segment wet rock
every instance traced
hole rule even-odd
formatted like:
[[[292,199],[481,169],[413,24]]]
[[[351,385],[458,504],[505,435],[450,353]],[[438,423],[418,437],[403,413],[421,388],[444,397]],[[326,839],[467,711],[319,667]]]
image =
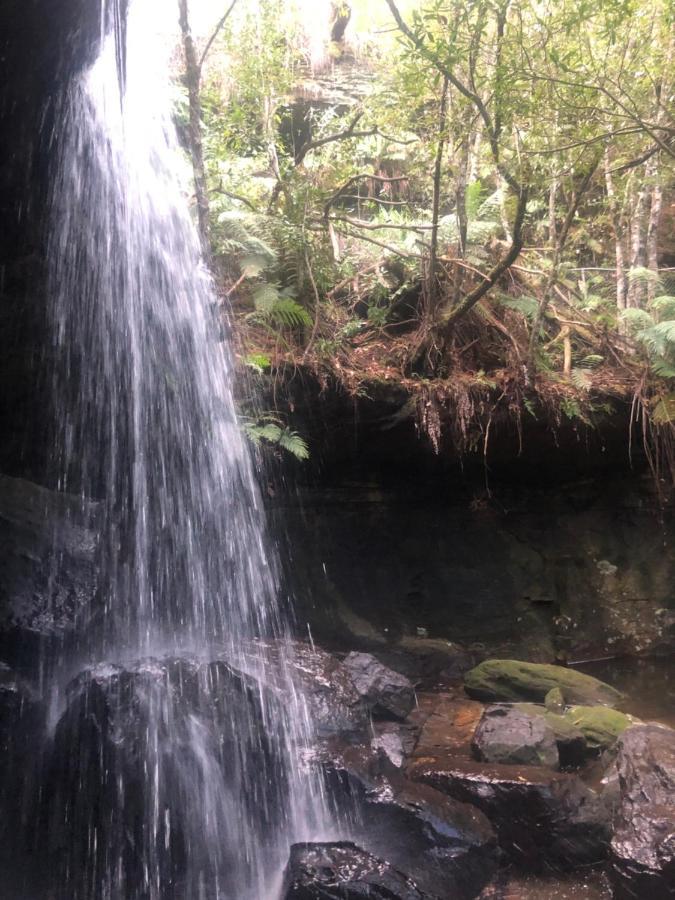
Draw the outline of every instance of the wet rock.
[[[408,635],[385,649],[378,649],[377,654],[380,660],[398,672],[405,675],[415,682],[432,686],[440,679],[454,679],[459,678],[476,664],[476,654],[458,643],[440,639]]]
[[[18,824],[21,819],[22,808],[30,791],[28,786],[36,775],[38,758],[35,749],[44,731],[44,710],[29,685],[5,664],[0,662],[0,806],[4,814],[0,818],[0,861],[9,860],[16,848],[15,843],[19,836]]]
[[[583,765],[591,751],[584,735],[566,716],[551,712],[544,706],[528,703],[520,703],[515,705],[516,709],[521,710],[531,716],[541,717],[552,730],[555,738],[560,764],[563,769],[577,768]]]
[[[600,706],[571,706],[565,713],[563,718],[583,734],[589,749],[592,753],[599,754],[613,746],[620,735],[629,727],[636,722],[636,720],[616,710]]]
[[[484,710],[483,704],[469,699],[462,695],[444,692],[418,695],[418,706],[409,718],[413,721],[419,719],[421,723],[421,729],[415,749],[415,756],[427,756],[445,752],[469,758],[471,754],[471,742]]]
[[[289,663],[297,677],[297,681],[307,700],[316,733],[321,738],[337,735],[357,737],[364,737],[369,725],[369,705],[365,695],[357,689],[349,671],[333,656],[320,648],[295,640],[290,647]]]
[[[284,702],[256,680],[221,660],[207,662],[186,656],[143,660],[123,666],[102,664],[81,673],[68,686],[66,707],[57,725],[45,779],[44,850],[61,878],[72,872],[66,883],[73,886],[73,896],[89,896],[87,884],[117,884],[121,896],[131,896],[142,879],[149,854],[153,854],[168,884],[180,879],[189,848],[201,845],[205,803],[212,803],[210,828],[218,827],[224,836],[216,853],[211,845],[204,867],[229,865],[235,871],[241,860],[240,847],[255,834],[273,834],[287,805],[288,773],[273,729],[284,720]],[[126,882],[121,885],[116,868],[122,859]],[[151,809],[159,809],[163,813],[153,821]],[[94,850],[89,840],[96,833],[98,839]]]
[[[0,646],[23,664],[43,639],[68,634],[76,626],[78,614],[85,612],[96,591],[95,562],[98,504],[84,503],[77,497],[51,491],[27,481],[0,476]]]
[[[611,876],[616,897],[628,900],[645,897],[651,900],[669,900],[675,896],[675,730],[657,725],[640,725],[627,728],[619,738],[616,764],[620,788],[620,802],[615,823],[615,831],[611,844]]]
[[[400,770],[415,746],[415,732],[400,723],[386,722],[381,723],[373,723],[375,733],[371,739],[370,745],[373,752],[383,755],[391,766]]]
[[[532,701],[541,703],[552,689],[559,688],[566,704],[600,705],[616,707],[623,699],[621,694],[612,687],[590,676],[572,669],[553,665],[523,662],[516,660],[488,660],[481,663],[466,674],[464,679],[465,689],[469,696],[480,700],[502,702]]]
[[[497,861],[495,834],[486,818],[478,809],[455,800],[424,784],[411,782],[390,767],[383,769],[383,759],[361,748],[347,746],[324,761],[323,769],[328,791],[338,814],[354,821],[352,837],[361,846],[409,875],[420,889],[434,896],[460,898],[475,897],[495,873]]]
[[[602,798],[585,786],[578,777],[538,767],[516,766],[480,763],[447,756],[414,759],[405,770],[409,778],[428,784],[456,800],[474,805],[484,813],[496,829],[500,847],[512,862],[532,870],[555,866],[562,868],[595,863],[606,857],[611,832],[610,825],[611,811]]]
[[[409,679],[387,667],[370,654],[356,652],[352,652],[343,660],[342,667],[348,674],[360,695],[364,700],[374,716],[386,718],[403,719],[410,713],[415,703],[415,694],[413,686]]]
[[[385,861],[374,856],[351,842],[305,843],[292,845],[281,896],[285,900],[432,900],[429,894],[422,892],[411,879]]]
[[[508,764],[542,766],[557,769],[559,765],[559,757],[554,733],[543,717],[528,715],[525,711],[505,706],[491,706],[486,709],[475,733],[472,744],[473,755],[480,761]]]

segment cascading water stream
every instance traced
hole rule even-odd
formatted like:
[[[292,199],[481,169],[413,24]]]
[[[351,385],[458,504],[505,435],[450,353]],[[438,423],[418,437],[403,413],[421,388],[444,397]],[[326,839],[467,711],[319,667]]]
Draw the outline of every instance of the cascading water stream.
[[[49,259],[50,293],[58,369],[55,381],[61,489],[100,499],[104,508],[97,597],[82,622],[78,663],[87,667],[59,698],[51,780],[56,785],[47,816],[55,861],[47,896],[66,900],[198,900],[268,900],[291,842],[316,834],[323,817],[320,792],[298,762],[311,734],[305,706],[287,673],[274,558],[268,549],[254,471],[236,420],[229,349],[218,337],[218,305],[179,182],[183,164],[170,114],[167,44],[158,33],[157,18],[178,16],[172,5],[133,0],[126,23],[118,0],[102,5],[103,38],[99,59],[68,89],[58,139],[61,160],[54,181]],[[274,649],[274,685],[268,687],[270,662],[257,639],[263,635]],[[53,675],[75,668],[72,659],[46,661]]]

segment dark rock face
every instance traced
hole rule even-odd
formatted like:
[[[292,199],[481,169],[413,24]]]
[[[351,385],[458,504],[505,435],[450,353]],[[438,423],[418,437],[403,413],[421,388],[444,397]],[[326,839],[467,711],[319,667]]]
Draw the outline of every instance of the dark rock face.
[[[352,680],[358,692],[364,699],[374,716],[384,718],[405,719],[415,705],[415,693],[412,683],[404,676],[386,667],[373,656],[367,653],[351,652],[341,664]]]
[[[496,837],[485,816],[476,808],[457,801],[424,784],[413,784],[379,757],[370,756],[357,748],[348,748],[341,753],[334,753],[324,766],[327,788],[339,814],[353,821],[352,836],[358,844],[410,876],[421,891],[440,897],[467,898],[476,896],[493,875],[497,864]]]
[[[323,738],[335,735],[362,737],[367,731],[369,719],[369,709],[365,698],[357,689],[349,673],[334,656],[321,649],[296,640],[292,645],[290,663],[296,674],[298,683],[307,699],[317,736]]]
[[[465,689],[469,696],[485,701],[505,702],[532,701],[543,703],[549,692],[555,688],[559,688],[566,703],[574,704],[617,706],[623,698],[619,691],[597,679],[576,670],[554,665],[530,663],[511,659],[485,660],[464,676]]]
[[[283,900],[432,900],[431,896],[422,892],[410,878],[395,869],[388,863],[363,850],[350,841],[333,843],[297,844],[292,846],[282,894]]]
[[[285,497],[272,512],[290,536],[292,568],[289,574],[301,623],[309,622],[316,640],[348,650],[364,649],[415,680],[444,670],[443,655],[459,674],[475,661],[494,656],[552,663],[558,658],[583,659],[618,654],[672,653],[675,648],[674,599],[675,556],[670,548],[656,555],[653,548],[663,545],[663,527],[672,535],[673,517],[667,510],[662,527],[649,483],[626,473],[611,480],[604,452],[599,478],[592,478],[582,462],[563,489],[559,480],[545,488],[532,489],[533,468],[519,462],[517,484],[506,480],[492,485],[497,502],[483,506],[472,505],[484,477],[459,479],[450,462],[439,458],[430,474],[418,457],[402,457],[402,442],[382,427],[383,415],[367,434],[360,430],[362,419],[376,404],[360,403],[356,438],[353,406],[346,411],[344,440],[338,442],[329,398],[322,395],[312,409],[316,426],[325,432],[327,454],[353,447],[362,472],[329,469],[317,479],[319,486],[303,491],[300,503]],[[547,455],[539,446],[534,465],[548,461],[558,469],[571,459],[559,449]],[[383,471],[383,458],[398,457],[394,472]],[[409,449],[420,454],[420,440],[413,435]],[[615,433],[625,455],[623,425]],[[494,462],[503,459],[495,448]],[[315,459],[325,459],[318,448]]]
[[[532,716],[518,709],[502,706],[493,706],[486,709],[475,733],[472,744],[474,756],[481,761],[509,764],[541,766],[557,769],[559,765],[559,756],[554,732],[543,717]]]
[[[619,739],[616,766],[618,770],[620,790],[620,800],[611,847],[611,873],[615,896],[629,900],[643,897],[652,900],[664,900],[675,897],[675,730],[655,725],[642,725],[628,728]]]
[[[251,829],[270,835],[284,812],[287,794],[286,767],[276,755],[272,726],[284,718],[280,700],[267,694],[258,682],[221,661],[205,662],[186,657],[142,660],[125,668],[104,663],[80,674],[69,686],[67,706],[56,728],[46,780],[43,847],[54,868],[56,884],[67,885],[68,900],[89,900],[88,884],[110,885],[113,895],[134,896],[148,859],[154,859],[169,885],[191,875],[185,871],[188,843],[193,853],[204,825],[203,804],[209,799],[195,788],[203,782],[205,790],[217,790],[223,774],[234,799],[220,796],[213,810],[222,833],[221,859],[199,859],[207,880],[214,866],[236,871],[242,843]],[[121,883],[118,865],[128,881]],[[161,816],[153,814],[153,809],[165,810]],[[91,842],[98,835],[94,852]]]
[[[610,837],[610,811],[603,799],[590,790],[575,776],[535,767],[521,767],[478,763],[453,758],[436,757],[415,759],[407,769],[408,777],[429,785],[459,801],[473,804],[484,813],[496,829],[500,847],[515,864],[535,870],[545,865],[565,867],[599,862],[606,856]]]
[[[63,635],[73,630],[81,616],[86,613],[96,591],[95,558],[97,543],[95,529],[99,513],[97,504],[82,504],[79,498],[47,490],[28,481],[0,476],[0,645],[7,656],[25,657],[39,639]]]

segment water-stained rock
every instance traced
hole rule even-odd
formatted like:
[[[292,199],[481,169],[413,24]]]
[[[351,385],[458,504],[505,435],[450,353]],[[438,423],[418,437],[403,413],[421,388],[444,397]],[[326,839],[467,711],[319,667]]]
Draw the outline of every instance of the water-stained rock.
[[[583,765],[591,751],[583,733],[566,715],[552,712],[544,706],[531,703],[520,703],[515,705],[515,709],[520,710],[533,717],[541,717],[554,733],[560,764],[563,769],[579,768]],[[597,709],[606,710],[605,706]]]
[[[559,688],[566,704],[603,705],[615,708],[623,699],[621,693],[602,681],[575,670],[559,666],[506,659],[485,660],[467,673],[464,678],[465,689],[469,696],[485,701],[506,702],[529,701],[543,703],[548,693],[555,688]]]
[[[515,864],[535,870],[556,865],[562,868],[598,862],[606,856],[610,837],[610,811],[602,797],[595,794],[576,776],[538,767],[490,764],[458,759],[451,756],[413,759],[405,771],[409,778],[427,784],[461,802],[473,804],[484,813],[496,829],[500,847]]]
[[[675,730],[657,725],[640,725],[628,728],[618,739],[616,765],[619,779],[620,799],[611,846],[611,874],[615,897],[627,900],[644,897],[650,900],[671,900],[675,895]]]
[[[356,687],[350,673],[336,657],[318,647],[299,641],[294,641],[289,646],[288,662],[296,676],[297,682],[307,700],[315,731],[320,738],[336,735],[360,737],[365,735],[369,722],[369,706],[364,695]]]
[[[56,727],[46,783],[46,804],[43,845],[52,864],[76,897],[89,897],[87,884],[112,884],[120,896],[135,896],[151,858],[168,884],[182,880],[193,885],[195,872],[186,870],[188,857],[207,883],[215,871],[239,872],[246,863],[240,848],[273,832],[282,819],[287,802],[289,774],[275,729],[282,727],[285,713],[283,700],[252,677],[221,660],[206,661],[188,656],[146,659],[123,666],[104,663],[79,674],[68,687],[66,707]],[[204,828],[219,834],[219,841],[204,838]]]
[[[522,710],[507,706],[495,705],[486,709],[474,735],[472,747],[475,758],[481,761],[520,765],[542,766],[557,769],[559,765],[559,756],[554,732],[543,716],[533,716]]]
[[[367,852],[352,842],[303,843],[292,845],[281,896],[285,900],[436,900],[428,894],[421,891],[411,878],[396,869],[389,863]]]
[[[497,866],[496,840],[494,832],[486,817],[477,808],[454,799],[424,784],[409,781],[380,755],[374,755],[368,748],[345,747],[334,752],[322,763],[327,787],[338,814],[354,822],[351,837],[361,846],[409,875],[420,889],[434,896],[460,898],[475,897],[491,878]]]
[[[96,529],[99,513],[99,504],[85,503],[78,497],[51,491],[25,480],[0,476],[0,644],[24,664],[41,639],[67,634],[76,627],[79,615],[86,611],[96,591],[95,556],[97,541]]]
[[[415,694],[413,685],[407,677],[387,667],[372,655],[367,653],[351,652],[342,663],[342,667],[348,674],[359,693],[375,717],[385,718],[404,719],[411,711],[415,703]]]

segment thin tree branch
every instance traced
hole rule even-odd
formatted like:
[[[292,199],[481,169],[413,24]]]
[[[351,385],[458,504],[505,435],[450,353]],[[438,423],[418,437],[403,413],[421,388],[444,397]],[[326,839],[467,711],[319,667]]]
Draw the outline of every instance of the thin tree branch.
[[[232,2],[223,16],[219,21],[207,42],[200,57],[197,65],[200,75],[206,58],[216,38],[224,26],[238,0],[232,0]]]

